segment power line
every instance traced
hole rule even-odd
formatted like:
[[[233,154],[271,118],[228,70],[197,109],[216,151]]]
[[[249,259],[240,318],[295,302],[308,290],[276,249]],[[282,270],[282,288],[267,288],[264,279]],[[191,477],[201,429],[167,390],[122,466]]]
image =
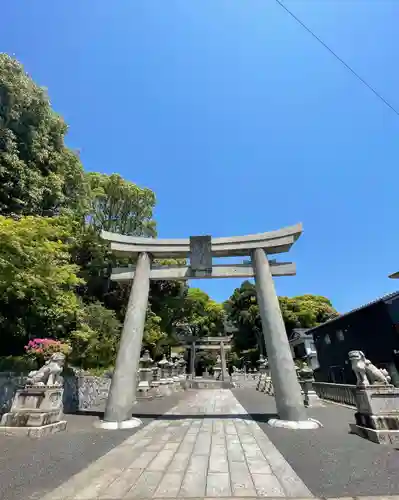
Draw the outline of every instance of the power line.
[[[351,67],[335,52],[322,40],[303,22],[291,11],[283,4],[281,0],[275,0],[276,3],[283,9],[303,28],[314,38],[327,50],[348,70],[365,86],[379,99],[397,115],[399,116],[399,112],[379,93],[364,79]]]

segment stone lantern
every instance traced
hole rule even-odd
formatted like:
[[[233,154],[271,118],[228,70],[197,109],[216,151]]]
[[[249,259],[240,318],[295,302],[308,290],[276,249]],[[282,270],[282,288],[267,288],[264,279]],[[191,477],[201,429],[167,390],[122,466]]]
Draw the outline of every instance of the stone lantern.
[[[222,364],[220,355],[218,355],[216,361],[216,363],[214,367],[214,378],[218,381],[221,377],[222,368],[221,364]]]
[[[306,362],[297,370],[297,374],[304,394],[304,405],[307,407],[320,406],[324,406],[314,390],[313,387],[314,378],[313,371]]]
[[[259,367],[259,374],[257,386],[256,385],[256,390],[261,391],[262,391],[266,381],[267,373],[268,362],[263,355],[264,354],[260,354],[259,361],[258,359],[257,363]]]
[[[153,377],[152,369],[153,365],[153,361],[148,350],[145,350],[142,356],[139,361],[140,366],[139,371],[139,382],[137,390],[139,398],[150,398],[150,389]]]
[[[161,374],[160,383],[160,390],[162,395],[170,395],[172,391],[171,392],[171,388],[169,378],[169,362],[167,359],[165,354],[164,354],[162,359],[158,362],[158,366],[160,370]]]

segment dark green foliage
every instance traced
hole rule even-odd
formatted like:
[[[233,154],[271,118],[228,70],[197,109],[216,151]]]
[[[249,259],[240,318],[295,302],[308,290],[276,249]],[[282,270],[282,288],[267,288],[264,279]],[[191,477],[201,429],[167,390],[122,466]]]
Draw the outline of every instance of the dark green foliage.
[[[246,280],[239,288],[235,289],[232,295],[225,303],[225,307],[229,320],[236,326],[237,330],[234,336],[235,347],[239,350],[251,349],[256,347],[260,347],[261,352],[265,353],[260,315],[256,295],[255,285]],[[299,296],[290,298],[286,297],[279,297],[280,306],[288,336],[292,332],[293,328],[308,328],[324,322],[338,315],[337,311],[333,308],[331,302],[326,298],[321,296],[306,294],[308,295]]]

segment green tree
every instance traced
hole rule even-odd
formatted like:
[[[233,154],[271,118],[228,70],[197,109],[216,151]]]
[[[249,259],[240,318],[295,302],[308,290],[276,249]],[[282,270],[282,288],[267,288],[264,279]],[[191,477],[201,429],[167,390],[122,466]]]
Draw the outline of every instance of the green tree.
[[[235,347],[239,350],[247,350],[259,346],[261,351],[265,352],[262,330],[261,320],[258,307],[256,294],[255,285],[248,281],[244,281],[239,288],[235,289],[232,295],[225,303],[225,307],[228,318],[234,325],[237,329],[234,335],[234,339]],[[337,316],[337,312],[333,307],[329,299],[321,296],[307,294],[302,296],[292,297],[279,297],[280,307],[288,335],[291,333],[294,328],[309,328],[322,323]]]
[[[290,298],[288,297],[279,297],[280,306],[288,334],[290,334],[294,328],[309,328],[325,322],[338,316],[338,312],[333,307],[330,300],[327,298],[322,296],[306,294],[304,295]]]
[[[156,226],[152,216],[156,197],[151,190],[141,188],[129,181],[125,180],[116,174],[109,175],[96,173],[87,173],[88,195],[86,221],[79,233],[72,251],[74,261],[80,268],[80,275],[85,281],[85,285],[79,288],[79,294],[86,300],[97,299],[116,312],[118,319],[123,320],[125,310],[130,290],[130,284],[110,282],[109,278],[112,267],[123,266],[133,262],[131,258],[116,258],[110,250],[108,243],[101,239],[101,230],[105,230],[135,236],[156,236]]]
[[[72,348],[72,352],[70,360],[75,366],[81,367],[86,369],[93,368],[107,368],[112,366],[115,362],[121,331],[122,324],[116,317],[115,312],[104,307],[99,301],[83,305],[78,313],[76,328],[68,333],[67,337]]]
[[[199,337],[208,336],[222,336],[224,333],[224,327],[226,316],[223,305],[211,299],[205,292],[198,288],[189,288],[186,297],[184,307],[184,321],[188,323],[194,327]]]
[[[156,358],[162,354],[164,345],[167,343],[167,335],[162,329],[161,325],[162,321],[161,318],[151,311],[151,309],[148,309],[147,314],[144,334],[143,337],[143,346],[151,351],[152,355]]]
[[[49,218],[26,216],[17,220],[0,216],[0,329],[3,340],[2,344],[3,354],[19,354],[26,340],[32,336],[41,337],[64,336],[75,321],[81,305],[75,290],[83,281],[78,277],[78,267],[71,263],[68,243],[74,231],[74,225],[68,217]]]
[[[175,328],[176,324],[183,320],[186,314],[185,305],[189,288],[186,281],[170,280],[152,280],[150,286],[150,291],[149,302],[151,306],[151,310],[161,319],[160,325],[163,331],[169,336],[173,336],[175,332]],[[164,259],[155,261],[156,265],[183,265],[187,262],[183,259]]]
[[[97,173],[88,173],[87,178],[89,186],[89,193],[90,203],[87,218],[88,223],[91,225],[99,232],[103,230],[120,233],[125,235],[142,236],[152,237],[156,236],[156,225],[153,219],[153,210],[156,202],[155,195],[150,189],[142,188],[131,182],[124,179],[118,174],[109,175]]]
[[[65,146],[64,141],[67,127],[62,118],[53,111],[45,90],[34,83],[20,63],[5,54],[0,54],[0,215],[36,215],[51,216],[59,214],[66,210],[81,214],[86,200],[86,185],[82,166],[77,155]]]
[[[260,351],[265,353],[265,349],[264,344],[261,321],[257,301],[255,286],[248,281],[244,281],[239,288],[236,288],[231,296],[224,304],[228,319],[237,328],[234,332],[234,346],[239,351],[244,351],[255,347],[259,347]]]

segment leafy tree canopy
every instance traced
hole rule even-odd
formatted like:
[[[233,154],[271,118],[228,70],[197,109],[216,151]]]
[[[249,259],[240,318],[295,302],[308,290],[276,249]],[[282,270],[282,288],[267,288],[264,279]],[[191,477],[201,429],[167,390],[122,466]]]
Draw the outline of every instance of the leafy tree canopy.
[[[5,54],[0,54],[0,215],[41,215],[52,216],[67,210],[81,211],[84,205],[86,188],[82,166],[77,155],[65,146],[64,141],[67,127],[62,118],[52,110],[45,90],[34,83],[32,79],[25,72],[21,64]]]
[[[225,303],[225,307],[228,318],[235,326],[237,330],[234,335],[235,347],[240,350],[250,349],[259,346],[263,353],[265,350],[262,332],[262,328],[256,294],[255,285],[249,281],[245,281],[239,288],[236,288],[231,296]],[[302,296],[292,297],[279,297],[279,301],[288,336],[294,328],[310,328],[339,315],[333,307],[331,303],[327,298],[320,296],[307,294]]]
[[[187,294],[184,307],[184,313],[185,321],[193,327],[199,337],[208,336],[222,336],[224,333],[224,326],[226,317],[223,305],[211,299],[205,292],[198,288],[189,288]]]
[[[109,175],[97,173],[88,173],[87,176],[90,192],[90,202],[87,219],[89,223],[98,231],[104,230],[128,235],[152,237],[156,236],[156,225],[153,219],[153,210],[156,202],[155,195],[150,189],[142,188],[131,182],[124,179],[118,174]]]
[[[25,339],[30,336],[50,336],[57,333],[62,335],[75,320],[77,312],[80,308],[80,302],[75,292],[76,287],[83,282],[77,275],[79,268],[71,263],[70,258],[68,241],[73,233],[73,223],[67,217],[49,218],[26,216],[17,220],[0,216],[0,327],[3,337]]]

